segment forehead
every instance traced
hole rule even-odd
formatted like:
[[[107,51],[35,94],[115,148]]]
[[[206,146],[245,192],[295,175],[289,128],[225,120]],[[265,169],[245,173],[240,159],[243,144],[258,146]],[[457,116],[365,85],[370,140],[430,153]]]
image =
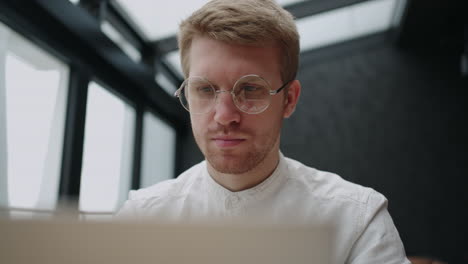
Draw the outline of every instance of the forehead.
[[[190,51],[190,69],[189,76],[202,76],[214,81],[228,81],[232,82],[245,75],[254,74],[261,76],[266,79],[273,80],[280,79],[280,61],[279,48],[274,43],[267,43],[263,45],[256,46],[248,45],[230,44],[205,37],[195,37],[192,43]]]

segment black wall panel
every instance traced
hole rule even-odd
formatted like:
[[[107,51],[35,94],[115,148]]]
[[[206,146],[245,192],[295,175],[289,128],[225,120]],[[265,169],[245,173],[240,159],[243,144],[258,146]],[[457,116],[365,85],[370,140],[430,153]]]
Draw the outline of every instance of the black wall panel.
[[[452,260],[458,246],[466,248],[461,242],[460,228],[466,230],[460,216],[464,214],[468,205],[464,178],[468,173],[466,153],[468,132],[465,127],[468,104],[468,81],[461,79],[458,67],[458,58],[438,55],[418,54],[400,50],[386,40],[356,47],[352,50],[333,52],[323,56],[324,51],[303,54],[298,78],[302,84],[302,93],[299,104],[293,117],[286,121],[283,130],[281,148],[284,154],[313,167],[337,173],[347,180],[373,188],[382,193],[389,199],[389,210],[405,244],[408,255],[422,255]]]

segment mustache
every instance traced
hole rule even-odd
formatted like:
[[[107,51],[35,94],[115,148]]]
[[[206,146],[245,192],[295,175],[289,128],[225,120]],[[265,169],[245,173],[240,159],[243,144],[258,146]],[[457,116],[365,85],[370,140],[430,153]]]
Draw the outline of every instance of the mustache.
[[[227,136],[234,135],[238,136],[251,135],[253,131],[250,131],[250,129],[239,128],[241,127],[235,124],[230,125],[226,125],[216,124],[216,126],[208,127],[207,134],[209,136]]]

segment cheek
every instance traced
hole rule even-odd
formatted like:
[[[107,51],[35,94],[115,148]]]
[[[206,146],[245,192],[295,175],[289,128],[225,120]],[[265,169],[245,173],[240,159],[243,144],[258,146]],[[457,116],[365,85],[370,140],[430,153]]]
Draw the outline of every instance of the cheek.
[[[268,109],[265,111],[265,115],[264,120],[268,120],[268,124],[270,127],[274,126],[278,123],[281,123],[285,110],[285,104],[284,97],[283,97],[279,95],[272,100],[270,105]]]
[[[264,117],[259,120],[256,124],[260,131],[265,135],[272,136],[276,136],[276,134],[279,133],[279,129],[280,131],[282,125],[284,108],[281,102],[283,101],[281,101],[274,104],[270,105],[271,109],[266,113]]]
[[[278,129],[281,125],[282,119],[281,113],[277,111],[270,111],[263,113],[259,116],[256,116],[247,122],[244,122],[244,127],[250,131],[262,140],[271,137],[277,133]]]
[[[206,123],[206,118],[204,118],[200,116],[191,116],[191,123],[193,134],[196,136],[194,137],[199,137],[206,133],[207,124]]]

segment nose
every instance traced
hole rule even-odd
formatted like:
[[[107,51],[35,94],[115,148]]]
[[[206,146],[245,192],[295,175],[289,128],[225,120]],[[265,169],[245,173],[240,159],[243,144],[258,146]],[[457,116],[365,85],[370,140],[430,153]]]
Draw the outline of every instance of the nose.
[[[217,101],[214,107],[215,114],[214,115],[214,120],[218,123],[224,126],[227,126],[231,124],[240,122],[241,115],[240,111],[234,103],[233,99],[231,95],[230,91],[220,91],[218,94]]]

